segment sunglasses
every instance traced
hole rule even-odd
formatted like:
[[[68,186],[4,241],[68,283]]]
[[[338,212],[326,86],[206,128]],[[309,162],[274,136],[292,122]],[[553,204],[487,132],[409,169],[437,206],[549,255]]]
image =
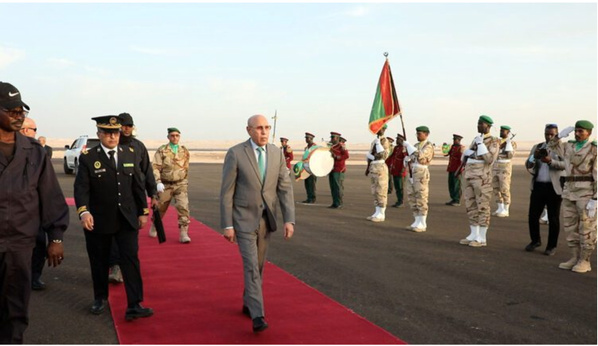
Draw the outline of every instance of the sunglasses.
[[[32,131],[37,132],[38,129],[36,128],[23,128],[26,130],[34,130]]]
[[[0,108],[0,110],[4,112],[10,116],[10,117],[15,118],[22,116],[22,117],[26,117],[29,112],[30,111],[22,110],[9,110],[2,108]]]

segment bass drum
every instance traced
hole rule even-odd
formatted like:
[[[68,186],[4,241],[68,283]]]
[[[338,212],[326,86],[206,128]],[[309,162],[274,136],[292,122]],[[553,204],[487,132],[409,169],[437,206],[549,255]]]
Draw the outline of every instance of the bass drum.
[[[317,177],[322,177],[328,175],[332,171],[334,164],[334,160],[330,151],[329,147],[315,147],[314,149],[309,151],[307,158],[304,160],[304,168],[308,173]]]

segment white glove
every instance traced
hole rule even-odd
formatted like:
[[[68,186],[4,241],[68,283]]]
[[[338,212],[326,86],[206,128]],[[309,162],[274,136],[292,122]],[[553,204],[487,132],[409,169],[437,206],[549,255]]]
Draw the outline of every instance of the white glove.
[[[366,155],[366,158],[372,161],[376,160],[375,159],[375,158],[372,154],[368,152]]]
[[[411,158],[408,156],[407,156],[405,157],[404,157],[403,161],[403,165],[406,166],[409,164],[407,163],[411,161]]]
[[[463,157],[468,157],[472,155],[475,152],[471,149],[467,149],[468,150],[465,150],[463,155],[465,156]]]
[[[569,134],[575,130],[575,127],[571,126],[568,127],[560,131],[558,135],[559,138],[565,138],[569,136]]]
[[[514,150],[510,139],[508,139],[507,138],[505,147],[504,151],[507,152],[512,151]]]
[[[403,145],[406,147],[408,155],[412,155],[413,153],[417,151],[418,150],[407,141],[405,141],[407,140],[403,141]]]
[[[489,152],[488,151],[487,147],[483,143],[479,143],[477,148],[476,155],[478,156],[482,156]]]
[[[164,192],[165,188],[164,184],[160,182],[160,183],[157,184],[157,192],[160,193]]]
[[[535,159],[533,153],[528,159],[529,162],[531,163],[535,163]]]
[[[594,199],[590,199],[587,204],[586,206],[587,214],[589,218],[594,218],[596,217],[597,205],[597,201]]]
[[[483,144],[483,137],[480,135],[479,135],[475,137],[474,140],[477,145]]]

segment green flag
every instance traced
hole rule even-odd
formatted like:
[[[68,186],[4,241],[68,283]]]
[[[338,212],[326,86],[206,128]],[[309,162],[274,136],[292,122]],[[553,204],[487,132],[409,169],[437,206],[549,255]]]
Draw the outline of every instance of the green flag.
[[[400,114],[400,108],[388,59],[386,59],[379,80],[369,120],[369,129],[374,135],[388,122],[393,118]]]

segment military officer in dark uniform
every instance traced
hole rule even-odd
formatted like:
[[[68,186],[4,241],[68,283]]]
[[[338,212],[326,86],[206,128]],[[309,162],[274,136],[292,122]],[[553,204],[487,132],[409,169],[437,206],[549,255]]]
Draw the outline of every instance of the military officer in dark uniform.
[[[313,175],[309,175],[304,181],[304,185],[306,190],[307,198],[302,203],[312,204],[316,202],[316,190],[317,176]],[[308,151],[311,148],[316,145],[313,141],[316,136],[306,131],[305,136],[306,147],[305,147],[304,151]]]
[[[105,308],[105,301],[108,297],[108,279],[110,248],[113,240],[117,242],[120,258],[120,266],[122,271],[128,304],[125,315],[125,320],[132,320],[141,317],[147,317],[153,315],[153,310],[139,305],[143,298],[143,288],[138,255],[138,230],[146,224],[149,212],[144,191],[144,181],[133,149],[127,146],[118,145],[121,125],[119,117],[114,115],[92,118],[97,122],[98,136],[101,144],[80,155],[79,169],[75,180],[74,191],[77,210],[84,230],[94,289],[94,302],[90,311],[94,314],[101,314]]]

